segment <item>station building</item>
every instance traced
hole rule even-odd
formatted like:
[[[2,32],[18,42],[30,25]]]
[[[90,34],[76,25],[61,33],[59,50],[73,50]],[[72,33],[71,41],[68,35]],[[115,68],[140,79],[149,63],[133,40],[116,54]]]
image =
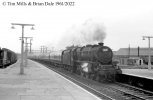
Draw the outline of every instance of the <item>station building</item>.
[[[119,64],[124,65],[139,65],[148,64],[148,58],[149,52],[148,48],[143,48],[137,47],[139,48],[121,48],[117,51],[114,51],[114,58],[113,58],[114,60],[119,62]],[[153,48],[151,48],[151,54],[150,52],[151,58],[151,62],[153,65]]]

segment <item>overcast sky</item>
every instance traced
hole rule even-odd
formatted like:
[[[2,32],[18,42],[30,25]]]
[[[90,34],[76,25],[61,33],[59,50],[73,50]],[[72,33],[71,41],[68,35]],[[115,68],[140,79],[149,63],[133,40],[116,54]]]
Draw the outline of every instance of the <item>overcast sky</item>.
[[[40,50],[40,46],[45,45],[50,49],[53,47],[56,49],[62,49],[66,46],[74,44],[74,45],[83,43],[83,45],[93,43],[97,43],[91,39],[92,37],[97,38],[94,36],[94,32],[100,32],[101,40],[106,45],[110,47],[114,50],[118,50],[120,48],[125,48],[129,46],[134,47],[140,46],[141,47],[148,47],[148,40],[143,41],[141,36],[153,36],[153,0],[14,0],[10,0],[11,4],[10,5],[8,0],[1,0],[0,3],[0,48],[7,48],[12,50],[16,52],[21,52],[21,43],[19,39],[21,36],[21,26],[15,26],[14,25],[15,29],[11,29],[11,23],[35,24],[35,30],[30,30],[31,28],[30,26],[26,26],[24,31],[26,37],[33,37],[32,45],[32,49],[36,50]],[[48,2],[53,2],[54,4],[53,6],[37,5],[24,5],[20,6],[16,4],[16,2],[21,2],[24,1],[26,4],[35,2],[40,3]],[[67,5],[59,6],[55,5],[57,2],[61,2],[66,2],[64,1],[74,2],[74,6],[65,6]],[[153,46],[153,39],[151,39],[151,46]],[[13,3],[15,4],[13,7]],[[85,40],[81,39],[85,38]]]

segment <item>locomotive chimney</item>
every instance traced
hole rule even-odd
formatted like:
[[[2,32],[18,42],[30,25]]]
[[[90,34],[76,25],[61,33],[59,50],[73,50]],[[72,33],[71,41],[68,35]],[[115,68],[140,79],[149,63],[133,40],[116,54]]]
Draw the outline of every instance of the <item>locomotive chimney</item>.
[[[97,44],[101,45],[99,46],[103,46],[105,44],[101,42]]]

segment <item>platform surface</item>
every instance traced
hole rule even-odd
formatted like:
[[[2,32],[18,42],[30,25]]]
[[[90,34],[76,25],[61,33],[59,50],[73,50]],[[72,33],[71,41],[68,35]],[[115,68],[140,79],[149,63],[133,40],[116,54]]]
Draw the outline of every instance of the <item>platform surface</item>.
[[[151,79],[153,80],[153,69],[150,70],[146,69],[122,69],[122,74],[130,75],[144,78]]]
[[[24,68],[24,75],[19,75],[20,67],[19,69],[20,63],[20,61],[12,65],[5,69],[0,69],[0,100],[100,100],[99,98],[89,93],[78,86],[73,84],[65,79],[61,76],[54,72],[48,69],[42,65],[33,61],[29,60],[28,59],[28,63],[27,67]]]

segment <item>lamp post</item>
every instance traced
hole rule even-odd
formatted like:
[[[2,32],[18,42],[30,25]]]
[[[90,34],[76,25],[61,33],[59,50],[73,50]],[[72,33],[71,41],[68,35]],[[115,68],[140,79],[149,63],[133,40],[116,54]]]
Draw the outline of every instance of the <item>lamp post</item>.
[[[32,43],[31,42],[33,39],[32,37],[30,40],[30,54],[31,52],[32,54],[31,49]]]
[[[32,39],[32,37],[23,37],[26,39],[25,46],[25,66],[27,66],[28,60],[27,61],[28,50],[28,46],[27,39],[29,39],[27,38]]]
[[[151,70],[151,54],[150,43],[150,39],[153,38],[152,36],[143,36],[143,40],[145,40],[145,38],[148,38],[148,70]]]
[[[30,29],[34,30],[33,26],[35,25],[33,24],[28,24],[14,23],[10,23],[12,24],[12,27],[10,28],[14,29],[14,26],[13,25],[17,25],[22,27],[22,31],[21,44],[21,59],[20,70],[20,74],[23,75],[24,73],[23,59],[23,55],[24,47],[24,38],[23,40],[24,36],[24,27],[27,26],[32,26],[32,28]]]

